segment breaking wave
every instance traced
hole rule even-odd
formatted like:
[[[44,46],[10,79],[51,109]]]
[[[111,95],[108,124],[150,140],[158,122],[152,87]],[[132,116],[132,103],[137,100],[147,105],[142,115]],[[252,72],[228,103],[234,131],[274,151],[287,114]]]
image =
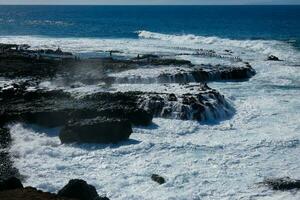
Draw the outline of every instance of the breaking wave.
[[[192,43],[196,45],[207,45],[216,46],[219,48],[225,47],[228,48],[237,47],[235,48],[249,49],[253,51],[257,51],[261,53],[269,55],[271,54],[275,55],[279,57],[286,57],[287,53],[285,52],[289,52],[289,59],[292,54],[297,54],[296,50],[289,44],[282,41],[270,40],[237,40],[233,39],[221,38],[213,36],[209,37],[199,36],[191,34],[181,35],[174,35],[152,32],[143,30],[136,32],[140,38],[145,39],[151,39],[165,41],[169,41],[173,43]],[[297,58],[299,59],[299,54]]]

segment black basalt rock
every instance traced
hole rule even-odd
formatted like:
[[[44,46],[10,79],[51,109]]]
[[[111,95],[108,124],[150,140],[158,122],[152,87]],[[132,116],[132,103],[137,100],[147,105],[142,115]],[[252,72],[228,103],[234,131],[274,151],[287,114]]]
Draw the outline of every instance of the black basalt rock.
[[[57,195],[61,197],[74,198],[74,199],[83,200],[95,200],[104,199],[100,197],[99,196],[94,186],[87,184],[87,182],[83,180],[77,179],[72,179],[74,180],[70,180],[69,183],[60,190]]]
[[[21,182],[18,178],[14,177],[12,177],[3,181],[0,181],[0,191],[11,190],[16,189],[23,188],[23,186]]]
[[[264,182],[264,184],[269,186],[274,190],[285,190],[300,189],[300,180],[292,179],[288,177],[284,177],[286,178],[280,178],[266,179]]]
[[[60,132],[59,137],[62,143],[75,143],[73,142],[82,143],[117,143],[124,140],[128,139],[132,131],[131,123],[125,119],[112,119],[102,118],[98,117],[98,118],[71,121],[66,125],[64,127]]]
[[[152,180],[160,184],[160,185],[165,183],[166,182],[164,178],[161,176],[156,174],[152,174],[151,177]]]
[[[277,57],[273,55],[269,55],[271,56],[268,56],[268,60],[271,61],[279,61],[281,60]]]

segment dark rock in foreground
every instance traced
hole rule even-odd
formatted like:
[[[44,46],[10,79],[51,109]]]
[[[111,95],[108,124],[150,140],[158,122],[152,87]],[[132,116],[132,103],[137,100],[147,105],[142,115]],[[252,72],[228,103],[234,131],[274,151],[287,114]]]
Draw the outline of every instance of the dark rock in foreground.
[[[292,178],[287,177],[283,178],[265,179],[264,184],[269,186],[274,190],[285,190],[300,189],[300,180],[290,179]]]
[[[3,200],[77,200],[75,199],[63,197],[59,197],[55,194],[53,194],[48,192],[44,192],[32,187],[26,187],[26,188],[10,190],[0,192],[0,199]]]
[[[68,184],[65,186],[58,192],[58,196],[72,198],[80,200],[105,200],[109,198],[103,197],[99,197],[99,196],[94,186],[87,184],[87,182],[83,180],[77,179],[72,179],[74,180],[70,180]]]
[[[166,182],[164,178],[156,174],[152,174],[151,177],[152,180],[160,184],[164,184]]]
[[[23,188],[23,186],[20,180],[14,177],[12,177],[6,180],[0,181],[0,191],[11,190],[16,189]]]
[[[36,189],[37,188],[29,187],[24,188],[20,180],[14,177],[0,183],[0,199],[7,200],[110,200],[106,197],[100,197],[97,192],[94,186],[87,184],[86,181],[78,179],[70,180],[68,184],[65,186],[56,194],[41,191]]]
[[[71,143],[75,142],[84,143],[116,143],[128,139],[132,131],[131,125],[128,120],[120,119],[95,118],[93,119],[86,119],[73,122],[69,122],[61,131],[59,137],[62,143]]]

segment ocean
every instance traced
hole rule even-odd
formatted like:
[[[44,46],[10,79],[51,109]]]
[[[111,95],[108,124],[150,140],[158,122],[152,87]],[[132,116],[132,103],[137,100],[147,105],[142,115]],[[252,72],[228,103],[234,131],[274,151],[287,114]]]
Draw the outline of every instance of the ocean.
[[[172,56],[176,58],[188,60],[195,64],[207,64],[236,65],[240,64],[222,57],[209,57],[193,55],[198,49],[212,50],[221,55],[228,50],[233,51],[232,55],[250,63],[257,73],[254,77],[247,81],[213,82],[207,84],[221,93],[235,107],[235,114],[231,117],[216,121],[198,122],[173,119],[153,118],[154,125],[147,127],[135,127],[131,139],[138,142],[130,142],[125,145],[62,145],[58,137],[50,137],[48,133],[57,129],[46,130],[21,124],[10,125],[13,141],[10,151],[15,165],[26,178],[25,185],[33,186],[45,191],[56,192],[71,178],[81,178],[94,185],[99,193],[105,194],[112,199],[273,199],[300,199],[300,192],[283,192],[273,191],[259,184],[266,178],[290,176],[300,180],[300,6],[0,6],[0,43],[28,44],[35,49],[44,48],[61,49],[83,56],[103,56],[104,52],[114,50],[121,57],[133,57],[139,54],[155,54]],[[115,89],[122,91],[135,90],[147,91],[160,90],[161,84],[156,83],[146,84],[124,84],[114,85]],[[168,179],[166,184],[159,186],[147,178],[153,173],[162,174]],[[91,93],[98,90],[98,85],[86,85],[76,89],[77,94]],[[57,88],[70,90],[64,86],[48,81],[40,85],[46,88]],[[123,75],[151,76],[145,68]],[[277,56],[284,61],[276,62],[267,60],[269,55]],[[0,85],[12,81],[0,77]],[[177,93],[182,92],[174,86]]]

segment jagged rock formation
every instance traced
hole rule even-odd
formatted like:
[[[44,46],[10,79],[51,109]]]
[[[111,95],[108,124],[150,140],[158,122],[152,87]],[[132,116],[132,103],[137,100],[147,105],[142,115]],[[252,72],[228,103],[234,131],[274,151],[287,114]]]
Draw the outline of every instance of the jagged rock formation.
[[[190,67],[180,67],[156,68],[144,68],[142,73],[140,69],[136,70],[123,71],[123,73],[114,75],[109,78],[120,84],[127,83],[135,84],[140,83],[180,83],[201,82],[205,82],[227,80],[243,80],[248,79],[255,75],[255,70],[250,66],[251,65],[247,63],[243,66],[234,67],[217,65],[216,66],[208,65],[202,65]],[[159,75],[156,71],[160,71]]]
[[[139,103],[140,107],[148,111],[157,117],[169,118],[187,120],[196,120],[200,121],[213,120],[225,118],[233,114],[234,110],[230,104],[226,101],[224,97],[216,91],[211,89],[206,86],[202,86],[202,91],[194,94],[185,94],[181,95],[169,94],[159,94],[145,95],[139,99]]]

